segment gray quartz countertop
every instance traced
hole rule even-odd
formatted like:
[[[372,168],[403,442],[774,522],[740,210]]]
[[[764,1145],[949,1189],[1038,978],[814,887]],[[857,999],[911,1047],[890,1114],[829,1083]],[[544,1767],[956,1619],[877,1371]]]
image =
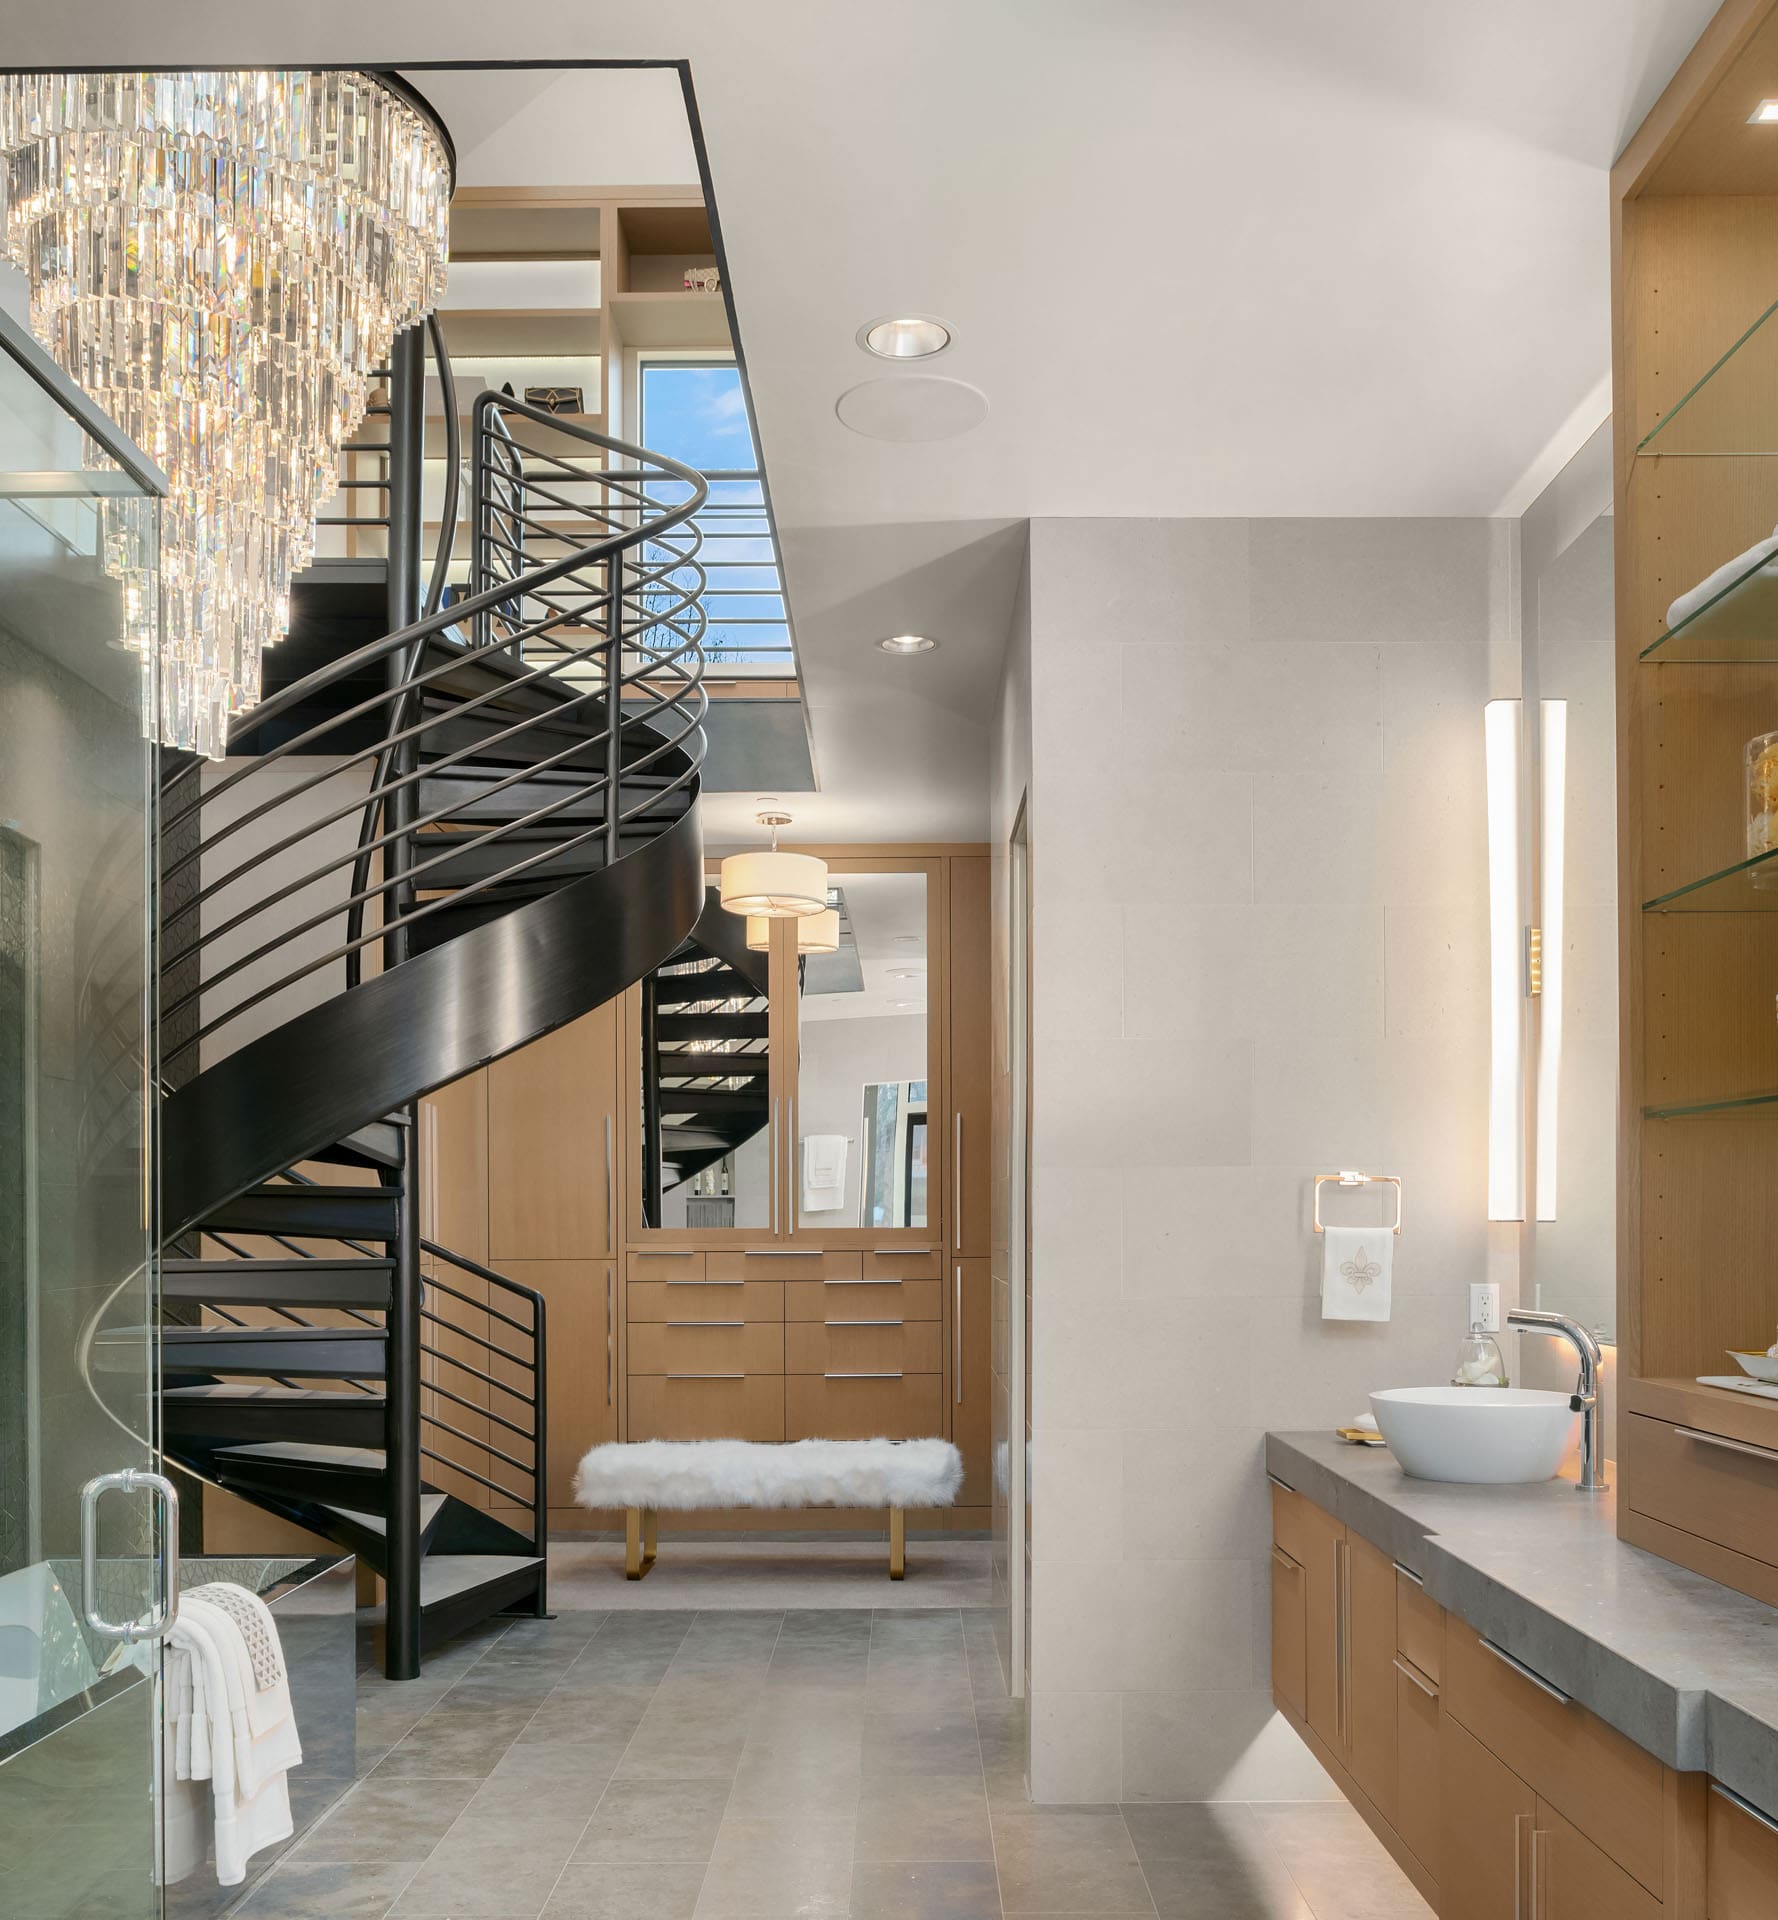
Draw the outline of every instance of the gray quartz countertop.
[[[1778,1611],[1618,1540],[1612,1493],[1582,1495],[1567,1479],[1526,1486],[1469,1486],[1409,1479],[1385,1448],[1353,1447],[1321,1433],[1268,1434],[1266,1469],[1423,1579],[1431,1597],[1674,1768],[1703,1771],[1778,1816]]]

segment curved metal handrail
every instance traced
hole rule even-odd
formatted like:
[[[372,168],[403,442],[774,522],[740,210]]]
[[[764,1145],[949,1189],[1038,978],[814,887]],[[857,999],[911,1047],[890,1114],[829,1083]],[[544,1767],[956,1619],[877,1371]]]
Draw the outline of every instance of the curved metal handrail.
[[[339,687],[397,661],[388,682],[204,783],[195,765],[170,780],[162,800],[163,833],[186,827],[185,845],[164,863],[168,879],[202,862],[213,869],[170,915],[160,958],[166,980],[163,1019],[238,980],[249,986],[169,1050],[184,1053],[321,970],[345,961],[347,991],[361,985],[363,948],[465,901],[583,868],[588,858],[614,864],[638,826],[666,827],[695,790],[708,700],[702,683],[703,577],[695,519],[708,490],[695,470],[501,394],[483,393],[473,406],[471,591],[444,605],[460,458],[449,359],[435,325],[432,343],[446,393],[448,475],[445,516],[422,617],[307,674],[237,720],[230,744],[245,748],[267,726],[317,706],[339,708]],[[302,849],[317,853],[296,877],[259,887],[254,882]],[[459,792],[416,810],[412,789],[454,775]],[[355,817],[353,844],[338,849],[328,831]],[[449,843],[429,854],[429,830],[450,826]],[[312,937],[345,915],[344,940]],[[241,856],[215,871],[221,849],[232,841]],[[380,722],[377,739],[361,745],[363,726]],[[339,799],[321,790],[343,781],[352,790]],[[378,854],[403,853],[374,872]],[[514,795],[490,817],[488,803]]]

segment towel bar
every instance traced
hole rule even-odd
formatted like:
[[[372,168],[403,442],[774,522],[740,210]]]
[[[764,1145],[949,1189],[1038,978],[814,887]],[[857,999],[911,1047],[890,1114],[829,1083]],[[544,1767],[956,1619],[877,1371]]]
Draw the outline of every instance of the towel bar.
[[[1391,1230],[1399,1236],[1402,1226],[1402,1183],[1399,1176],[1369,1174],[1347,1170],[1336,1173],[1317,1175],[1314,1180],[1313,1229],[1318,1234],[1326,1231],[1321,1217],[1320,1198],[1322,1186],[1332,1183],[1347,1188],[1361,1187],[1373,1184],[1390,1184],[1395,1190],[1395,1217]]]

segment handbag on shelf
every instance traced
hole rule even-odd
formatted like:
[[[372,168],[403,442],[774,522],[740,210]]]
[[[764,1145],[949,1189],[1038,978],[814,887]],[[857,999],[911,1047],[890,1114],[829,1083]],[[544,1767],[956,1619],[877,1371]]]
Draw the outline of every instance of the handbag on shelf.
[[[578,414],[584,412],[583,389],[576,387],[539,386],[526,388],[523,395],[526,404],[557,414]]]

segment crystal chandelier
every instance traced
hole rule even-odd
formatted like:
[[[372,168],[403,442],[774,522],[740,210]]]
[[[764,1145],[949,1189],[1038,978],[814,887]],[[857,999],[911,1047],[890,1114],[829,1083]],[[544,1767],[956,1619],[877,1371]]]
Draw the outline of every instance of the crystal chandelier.
[[[291,577],[313,558],[316,514],[336,490],[339,449],[364,419],[373,372],[385,363],[395,335],[434,307],[444,287],[452,165],[447,139],[430,115],[381,77],[361,72],[0,74],[0,248],[29,275],[32,326],[59,365],[171,479],[157,539],[132,502],[100,502],[103,564],[121,582],[126,643],[143,653],[145,724],[162,742],[215,757],[225,754],[229,718],[260,698],[262,652],[287,630]]]

